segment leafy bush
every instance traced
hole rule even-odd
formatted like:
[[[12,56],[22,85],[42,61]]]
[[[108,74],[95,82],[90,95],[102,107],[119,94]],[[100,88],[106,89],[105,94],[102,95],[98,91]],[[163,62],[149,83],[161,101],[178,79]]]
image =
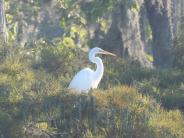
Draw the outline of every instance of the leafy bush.
[[[135,61],[120,59],[117,58],[115,59],[106,58],[105,63],[104,61],[105,71],[104,76],[101,83],[100,87],[105,89],[113,87],[116,85],[126,84],[131,86],[135,86],[139,91],[141,93],[147,96],[150,96],[160,102],[162,106],[168,109],[179,109],[183,110],[183,91],[181,90],[181,86],[184,80],[184,73],[182,70],[176,69],[146,69],[139,66]]]
[[[184,122],[182,114],[178,111],[171,111],[167,112],[160,107],[158,103],[148,97],[143,96],[137,92],[135,88],[124,86],[118,86],[105,91],[101,90],[93,91],[89,95],[83,94],[82,95],[71,92],[65,90],[62,92],[55,95],[46,95],[42,100],[30,99],[30,97],[23,99],[19,107],[21,111],[25,114],[23,123],[19,133],[22,137],[27,137],[26,134],[30,137],[50,136],[55,137],[123,137],[127,138],[132,137],[139,137],[143,138],[152,137],[158,137],[167,138],[168,136],[173,138],[176,137],[184,137],[183,121]],[[43,92],[42,96],[45,94]]]
[[[22,55],[17,51],[11,56],[7,57],[0,66],[0,105],[1,109],[0,114],[0,133],[6,137],[63,137],[110,137],[140,137],[144,138],[151,137],[183,137],[183,117],[179,111],[173,111],[167,112],[152,98],[155,98],[165,106],[171,108],[175,107],[183,108],[182,99],[182,94],[183,86],[181,85],[183,72],[176,70],[161,71],[157,70],[146,70],[140,67],[136,62],[119,59],[113,59],[105,58],[104,63],[106,68],[104,77],[101,83],[100,87],[105,89],[93,91],[87,95],[83,94],[76,94],[65,89],[74,73],[80,69],[80,65],[84,66],[83,61],[74,57],[78,54],[71,58],[68,53],[72,52],[76,49],[71,49],[66,47],[60,51],[59,47],[52,47],[47,44],[41,51],[40,55],[41,60],[30,59]],[[116,86],[123,83],[137,87],[139,92],[134,88],[126,86]],[[170,90],[170,88],[174,89],[177,94]],[[175,81],[171,87],[170,85],[173,80]],[[54,66],[48,65],[55,62]],[[167,121],[171,122],[168,125]],[[55,68],[57,65],[59,68]]]
[[[173,66],[178,69],[184,69],[184,34],[182,31],[181,34],[175,39],[174,48],[172,49],[173,53],[172,51],[173,62]]]

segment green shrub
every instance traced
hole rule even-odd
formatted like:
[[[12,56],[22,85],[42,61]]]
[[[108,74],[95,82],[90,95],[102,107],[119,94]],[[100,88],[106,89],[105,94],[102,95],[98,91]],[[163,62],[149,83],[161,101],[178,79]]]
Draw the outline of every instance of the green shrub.
[[[29,133],[30,138],[34,135],[37,137],[48,134],[54,137],[114,137],[123,137],[127,138],[132,137],[139,137],[143,138],[152,137],[160,137],[165,138],[169,137],[173,138],[177,136],[182,138],[184,135],[183,122],[184,122],[182,114],[178,111],[170,111],[168,112],[162,109],[158,103],[148,97],[143,96],[137,92],[135,88],[124,86],[119,86],[104,91],[102,90],[97,90],[89,93],[88,95],[84,94],[78,94],[64,90],[63,92],[55,95],[46,95],[41,101],[39,100],[23,99],[21,107],[21,111],[26,113],[22,127],[22,137]],[[35,132],[43,132],[37,134]]]
[[[175,39],[174,48],[172,50],[173,66],[174,67],[178,69],[184,69],[184,34],[183,32]]]
[[[92,91],[88,94],[76,94],[65,89],[76,72],[82,68],[88,66],[93,68],[93,64],[83,64],[87,59],[86,53],[82,52],[77,49],[60,46],[52,47],[46,43],[40,47],[39,60],[21,54],[19,50],[15,50],[11,55],[5,58],[0,66],[0,125],[0,133],[5,137],[31,137],[50,137],[48,136],[57,137],[113,137],[139,137],[143,138],[152,137],[183,137],[183,115],[178,111],[167,111],[162,108],[165,107],[168,109],[183,109],[183,79],[184,74],[182,70],[174,69],[163,70],[153,69],[150,70],[142,68],[136,61],[120,59],[121,58],[103,58],[105,69],[103,80],[100,84],[101,89]]]

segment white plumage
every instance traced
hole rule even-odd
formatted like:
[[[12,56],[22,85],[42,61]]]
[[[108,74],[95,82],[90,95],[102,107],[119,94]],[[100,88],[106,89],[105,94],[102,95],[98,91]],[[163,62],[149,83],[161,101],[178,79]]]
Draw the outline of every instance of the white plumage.
[[[115,56],[115,55],[100,48],[96,47],[92,49],[91,49],[89,53],[89,60],[93,63],[95,63],[97,67],[95,71],[94,71],[89,68],[85,68],[80,71],[76,74],[72,80],[69,85],[69,89],[72,89],[77,91],[78,92],[83,92],[87,93],[90,89],[94,89],[98,87],[98,85],[101,80],[103,76],[104,70],[103,62],[102,62],[101,58],[97,57],[96,58],[96,54],[103,54]]]

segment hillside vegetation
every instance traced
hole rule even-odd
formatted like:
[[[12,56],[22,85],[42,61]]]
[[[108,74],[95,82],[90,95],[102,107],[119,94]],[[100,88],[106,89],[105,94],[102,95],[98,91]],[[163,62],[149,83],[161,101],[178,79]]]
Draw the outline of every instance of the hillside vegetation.
[[[98,90],[92,91],[88,94],[78,94],[67,89],[69,82],[74,74],[81,68],[86,65],[87,54],[84,54],[84,60],[78,60],[75,49],[66,48],[60,51],[60,47],[51,49],[49,45],[45,43],[44,47],[40,52],[40,57],[39,61],[35,56],[30,56],[26,51],[19,53],[23,50],[5,46],[1,46],[1,50],[3,51],[0,69],[0,89],[1,93],[0,97],[1,101],[0,107],[0,132],[3,137],[25,137],[29,138],[36,137],[97,137],[124,137],[128,138],[132,137],[145,138],[151,137],[156,138],[180,138],[184,137],[184,118],[182,113],[183,107],[183,79],[184,74],[182,70],[176,68],[164,70],[148,69],[141,68],[139,64],[134,61],[117,58],[109,58],[101,57],[104,59],[105,71],[104,77]],[[77,51],[81,54],[85,52]],[[67,51],[71,51],[69,55]],[[93,67],[89,63],[88,66]]]
[[[182,0],[175,1],[155,0],[104,0],[100,1],[96,0],[41,0],[31,1],[5,0],[6,30],[5,35],[7,39],[0,38],[0,138],[184,138],[184,35],[182,15],[184,4]],[[68,90],[67,88],[74,75],[81,69],[85,67],[89,67],[95,70],[97,67],[88,61],[88,53],[89,49],[96,46],[100,47],[108,51],[116,53],[118,57],[112,57],[100,56],[103,61],[105,69],[104,75],[98,89],[92,90],[87,94],[80,94],[75,91]],[[156,19],[160,17],[160,22]]]

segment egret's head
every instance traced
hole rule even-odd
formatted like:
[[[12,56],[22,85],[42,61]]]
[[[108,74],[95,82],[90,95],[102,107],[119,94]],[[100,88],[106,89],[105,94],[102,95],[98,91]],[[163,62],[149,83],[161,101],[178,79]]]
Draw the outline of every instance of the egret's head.
[[[95,56],[97,54],[102,54],[106,55],[117,56],[114,54],[109,52],[102,49],[98,47],[95,47],[91,49],[89,53],[89,58]]]

